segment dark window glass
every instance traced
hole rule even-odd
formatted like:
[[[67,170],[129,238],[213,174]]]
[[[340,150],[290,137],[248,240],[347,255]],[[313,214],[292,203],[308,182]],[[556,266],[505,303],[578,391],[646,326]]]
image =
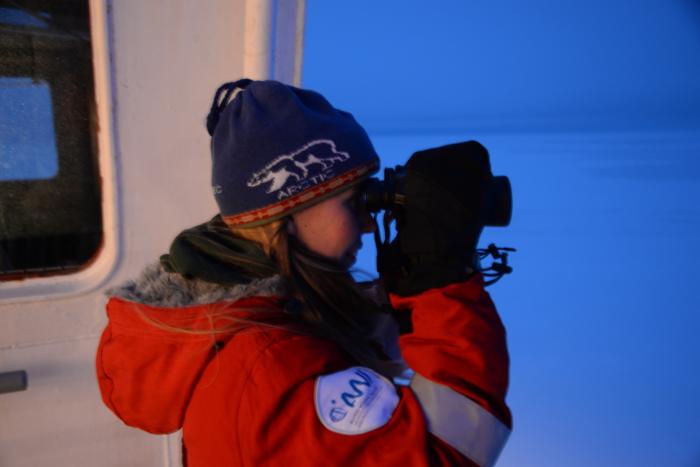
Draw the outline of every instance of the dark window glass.
[[[100,185],[95,138],[95,121],[92,61],[87,0],[32,0],[18,1],[0,0],[0,279],[7,280],[30,276],[72,272],[86,265],[96,253],[102,240]]]

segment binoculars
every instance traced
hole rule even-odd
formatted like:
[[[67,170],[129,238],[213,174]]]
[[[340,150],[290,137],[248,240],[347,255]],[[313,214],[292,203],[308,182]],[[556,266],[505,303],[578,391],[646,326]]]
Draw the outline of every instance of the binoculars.
[[[495,176],[491,174],[488,152],[479,142],[469,141],[415,152],[410,158],[406,166],[398,165],[392,168],[385,168],[383,180],[373,177],[366,182],[362,194],[362,201],[369,212],[376,213],[382,210],[394,211],[406,204],[406,182],[412,175],[412,161],[420,159],[424,163],[443,164],[446,160],[444,178],[450,177],[454,180],[464,179],[466,184],[471,180],[479,179],[480,204],[477,217],[479,226],[507,226],[510,222],[512,211],[512,192],[509,179],[505,176]],[[442,184],[440,167],[432,171],[435,184],[449,187],[449,183]],[[462,200],[465,206],[470,206],[470,200]],[[476,170],[480,173],[468,173]]]

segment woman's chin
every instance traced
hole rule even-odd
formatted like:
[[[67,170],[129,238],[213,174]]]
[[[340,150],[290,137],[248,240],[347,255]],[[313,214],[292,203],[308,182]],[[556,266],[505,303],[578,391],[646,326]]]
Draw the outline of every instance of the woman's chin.
[[[355,263],[357,259],[355,253],[347,253],[341,258],[340,263],[343,267],[348,268],[352,267]]]

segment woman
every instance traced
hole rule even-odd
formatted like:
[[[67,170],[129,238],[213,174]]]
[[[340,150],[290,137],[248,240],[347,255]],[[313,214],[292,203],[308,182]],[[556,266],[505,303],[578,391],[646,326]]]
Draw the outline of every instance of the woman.
[[[503,327],[477,273],[430,287],[390,287],[391,313],[411,326],[399,338],[392,333],[394,320],[382,303],[355,283],[348,271],[361,245],[361,234],[373,231],[374,223],[361,202],[362,183],[378,169],[378,158],[365,132],[348,113],[335,109],[319,94],[271,81],[242,80],[222,86],[217,92],[206,125],[212,137],[212,187],[221,213],[209,222],[182,232],[159,262],[148,267],[138,279],[111,290],[107,309],[110,322],[103,334],[96,362],[103,401],[126,423],[153,433],[169,433],[182,428],[184,458],[188,466],[273,465],[492,465],[508,435],[511,421],[505,399],[508,360]],[[416,372],[407,387],[391,381],[406,369],[406,365]]]

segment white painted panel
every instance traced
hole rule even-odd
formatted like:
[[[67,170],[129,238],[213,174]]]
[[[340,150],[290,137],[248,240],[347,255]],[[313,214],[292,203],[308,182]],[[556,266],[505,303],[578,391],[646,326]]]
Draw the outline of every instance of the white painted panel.
[[[172,238],[182,229],[209,218],[217,211],[209,187],[209,138],[203,124],[216,86],[243,76],[245,0],[208,0],[202,3],[188,0],[91,0],[92,12],[103,11],[107,14],[94,30],[95,64],[100,125],[99,138],[101,154],[110,170],[103,174],[103,187],[112,194],[104,198],[109,216],[105,229],[110,236],[109,259],[98,278],[72,276],[70,291],[59,284],[67,278],[28,280],[18,286],[35,290],[8,301],[0,283],[0,372],[26,369],[30,384],[27,391],[0,395],[0,467],[136,466],[179,465],[179,436],[155,436],[125,426],[104,407],[99,397],[93,363],[98,337],[105,323],[103,290],[137,274],[143,266],[165,252]],[[276,76],[289,82],[298,75],[301,54],[287,47],[284,54],[294,52],[296,60],[272,60]],[[274,6],[278,22],[300,25],[298,2],[284,2],[285,8]],[[276,34],[271,20],[262,23],[268,34]],[[286,39],[273,38],[267,43],[285,43]],[[283,27],[284,34],[300,29]],[[294,35],[294,43],[300,45],[300,38]],[[45,286],[34,287],[41,280]]]
[[[0,465],[10,467],[71,466],[154,466],[160,464],[162,440],[129,428],[117,421],[100,400],[95,375],[93,354],[98,340],[92,338],[60,343],[5,349],[0,353],[0,369],[26,370],[28,375],[28,387],[26,391],[0,395]]]

